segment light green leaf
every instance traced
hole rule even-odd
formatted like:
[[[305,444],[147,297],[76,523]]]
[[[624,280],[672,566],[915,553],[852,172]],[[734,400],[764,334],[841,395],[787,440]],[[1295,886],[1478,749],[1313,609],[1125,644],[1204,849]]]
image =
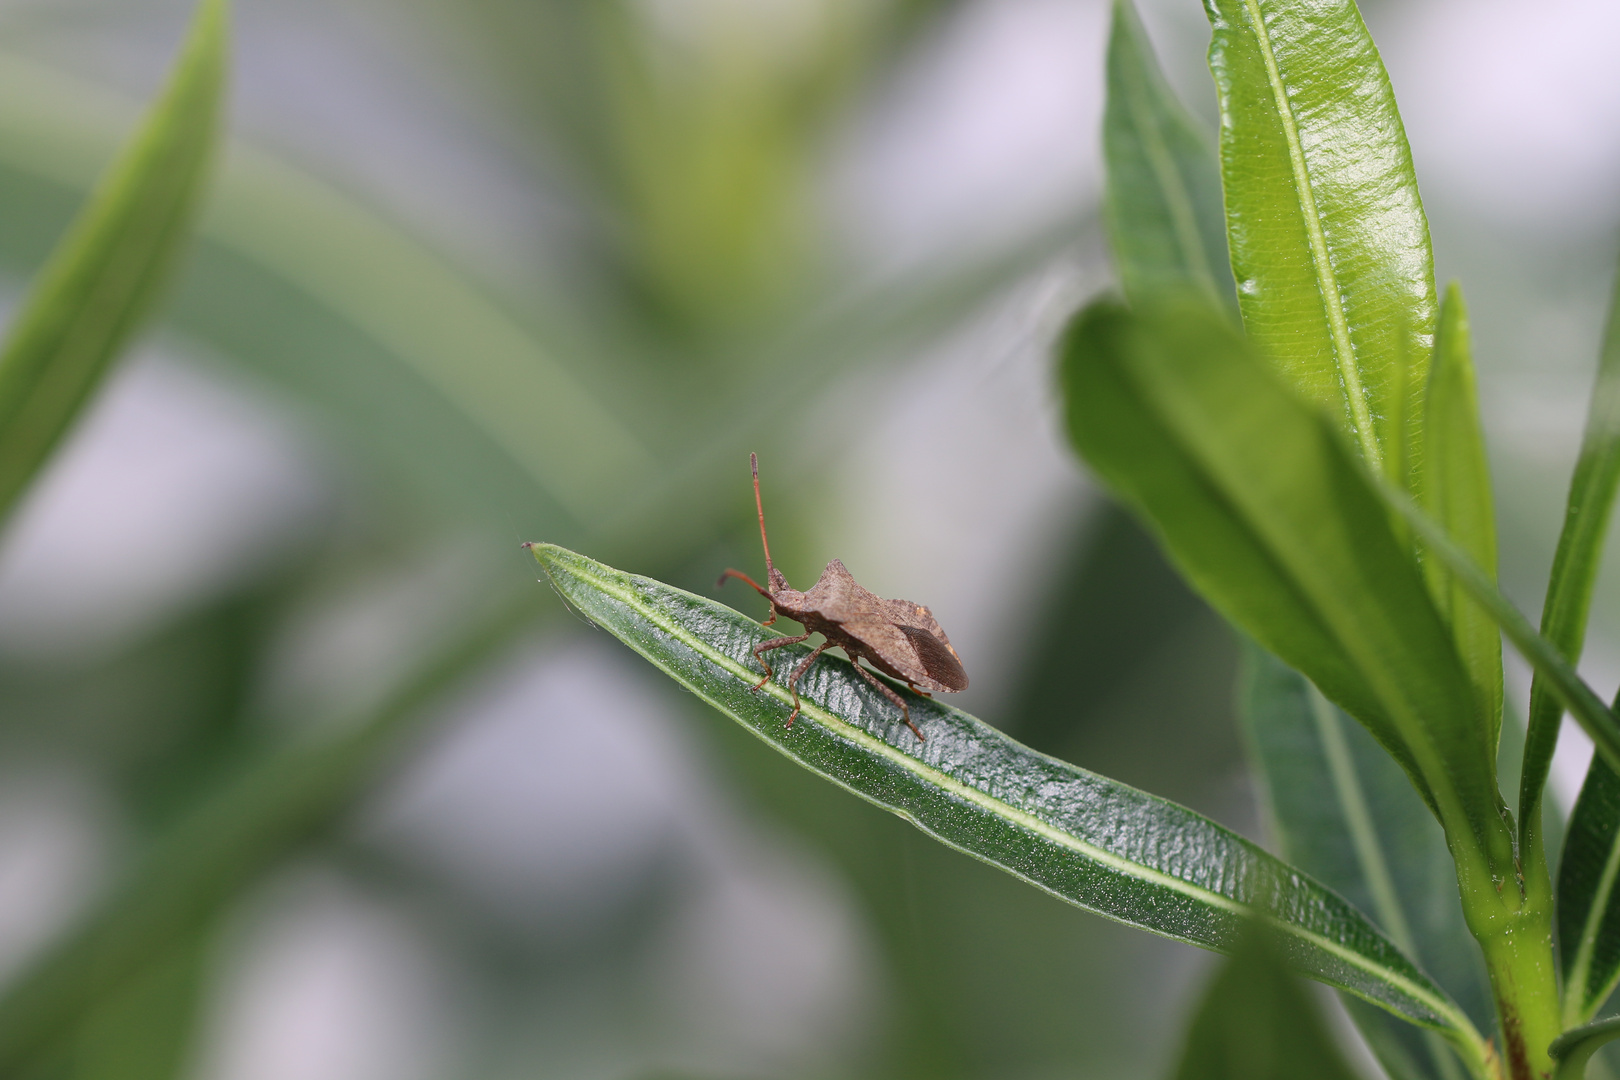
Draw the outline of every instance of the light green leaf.
[[[1492,618],[1561,703],[1593,739],[1597,750],[1614,766],[1620,766],[1620,724],[1610,710],[1551,642],[1537,633],[1525,616],[1498,590],[1487,573],[1461,547],[1404,492],[1371,472],[1364,474],[1367,483],[1391,513],[1405,522],[1421,541],[1427,553],[1440,560],[1468,594]]]
[[[226,0],[203,0],[166,90],[130,144],[104,176],[90,200],[37,279],[0,349],[0,515],[6,514],[56,446],[157,297],[189,233],[216,135],[228,48]]]
[[[1594,755],[1568,826],[1558,874],[1557,909],[1561,965],[1564,973],[1564,1022],[1568,1027],[1586,1023],[1620,983],[1620,904],[1616,904],[1616,887],[1620,874],[1620,777],[1601,755]]]
[[[1593,1054],[1604,1045],[1620,1037],[1620,1017],[1609,1017],[1567,1032],[1552,1043],[1551,1051],[1557,1065],[1553,1080],[1583,1080],[1586,1067]]]
[[[1105,210],[1117,267],[1127,296],[1147,295],[1172,287],[1190,287],[1231,308],[1236,302],[1226,252],[1219,171],[1212,146],[1179,102],[1165,80],[1131,0],[1115,0],[1107,60],[1107,101],[1102,128],[1107,176]]]
[[[1419,416],[1436,310],[1430,241],[1404,130],[1384,67],[1353,0],[1206,0],[1213,31],[1209,57],[1220,100],[1222,165],[1231,260],[1244,322],[1251,338],[1307,395],[1343,418],[1373,468],[1398,455],[1415,467],[1421,452],[1416,424],[1404,425],[1401,418]],[[1396,455],[1405,425],[1406,453]]]
[[[1236,835],[1186,809],[1023,747],[982,722],[930,699],[911,696],[908,708],[927,741],[913,737],[894,708],[841,660],[818,661],[798,683],[804,710],[788,729],[791,696],[781,681],[808,649],[784,647],[776,680],[754,692],[760,670],[750,650],[772,633],[731,608],[646,578],[623,573],[551,544],[533,548],[555,589],[575,610],[615,635],[685,687],[793,760],[871,801],[898,813],[940,840],[1088,910],[1178,940],[1214,949],[1230,948],[1249,913],[1260,910],[1276,928],[1296,969],[1438,1031],[1477,1054],[1481,1043],[1468,1018],[1350,904]]]
[[[1421,491],[1426,509],[1495,582],[1497,559],[1494,507],[1472,363],[1468,316],[1458,284],[1449,285],[1442,307],[1427,395]],[[1425,577],[1437,607],[1449,625],[1491,725],[1490,743],[1495,746],[1499,738],[1503,705],[1502,632],[1437,559],[1424,560]]]
[[[1581,657],[1592,596],[1620,476],[1620,279],[1618,275],[1580,452],[1570,487],[1565,515],[1541,616],[1541,632],[1572,665]],[[1520,826],[1527,848],[1540,849],[1541,801],[1565,706],[1548,680],[1539,673],[1533,679],[1519,796]]]
[[[1204,304],[1171,300],[1129,312],[1106,302],[1083,311],[1064,342],[1062,363],[1071,437],[1083,456],[1151,525],[1182,572],[1214,606],[1364,724],[1404,768],[1452,838],[1464,887],[1491,892],[1515,873],[1511,832],[1501,817],[1491,733],[1450,634],[1431,602],[1420,572],[1332,420],[1285,387],[1230,326]]]
[[[1262,803],[1283,857],[1326,884],[1367,914],[1486,1030],[1494,1022],[1490,989],[1479,951],[1466,926],[1443,832],[1423,807],[1407,778],[1369,734],[1324,698],[1306,679],[1255,645],[1247,645],[1238,696],[1239,714],[1261,789]],[[1463,1075],[1459,1063],[1432,1033],[1422,1032],[1378,1010],[1351,1007],[1351,1015],[1388,1072],[1394,1077],[1452,1080]]]
[[[164,956],[191,945],[199,926],[223,910],[254,882],[341,814],[391,760],[430,714],[427,708],[535,617],[533,601],[526,598],[487,613],[417,665],[409,678],[366,714],[334,721],[330,736],[304,740],[253,759],[223,781],[146,848],[146,852],[105,899],[80,925],[8,984],[0,998],[0,1076],[20,1075],[63,1053],[81,1021],[103,1007],[117,1008],[120,997],[140,994],[141,980],[159,976]]]
[[[1174,1080],[1357,1080],[1357,1074],[1334,1041],[1315,1002],[1291,976],[1270,947],[1266,935],[1257,932],[1249,934],[1207,987],[1191,1025]]]

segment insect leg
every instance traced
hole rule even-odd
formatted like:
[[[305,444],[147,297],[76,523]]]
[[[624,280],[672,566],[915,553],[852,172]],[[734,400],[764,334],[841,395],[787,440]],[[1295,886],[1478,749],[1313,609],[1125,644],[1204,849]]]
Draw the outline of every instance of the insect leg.
[[[901,710],[905,722],[920,741],[925,741],[924,736],[910,718],[908,707],[902,698],[890,687],[860,665],[858,656],[851,661],[854,667],[868,682],[882,693]]]
[[[769,640],[754,647],[753,652],[766,674],[752,689],[756,691],[765,685],[774,675],[774,671],[763,656],[764,652],[806,640],[812,632],[807,632],[797,636],[782,637]]]
[[[793,696],[794,707],[786,723],[785,727],[791,727],[793,721],[800,712],[800,705],[796,687],[796,683],[805,672],[813,661],[832,643],[825,640],[814,648],[812,652],[795,668],[790,677],[787,684]]]

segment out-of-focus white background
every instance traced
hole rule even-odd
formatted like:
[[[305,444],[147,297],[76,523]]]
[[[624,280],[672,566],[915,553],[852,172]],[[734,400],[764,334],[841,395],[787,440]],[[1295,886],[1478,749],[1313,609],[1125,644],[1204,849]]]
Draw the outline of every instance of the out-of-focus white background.
[[[1059,437],[1047,348],[1065,316],[1111,282],[1097,210],[1106,4],[1096,0],[970,0],[905,8],[879,0],[627,0],[596,25],[587,5],[511,0],[241,0],[236,12],[230,158],[172,311],[144,336],[0,543],[0,974],[18,972],[103,895],[168,819],[146,750],[190,745],[164,727],[192,665],[228,632],[199,614],[262,601],[238,662],[248,744],[299,738],[375,699],[471,598],[541,588],[517,541],[554,539],[700,589],[727,563],[758,571],[744,456],[756,447],[782,566],[801,588],[835,555],[876,592],[924,599],[948,628],[974,678],[960,705],[1053,752],[1177,799],[1259,835],[1229,708],[1232,643],[1099,497]],[[1067,908],[778,763],[551,600],[547,614],[455,693],[414,751],[335,825],[254,883],[215,922],[182,1072],[210,1080],[426,1080],[441,1077],[1161,1076],[1204,957]],[[1597,0],[1547,0],[1530,20],[1504,0],[1365,3],[1401,103],[1434,235],[1439,275],[1467,288],[1499,506],[1505,586],[1527,611],[1538,610],[1581,426],[1620,235],[1620,7]],[[0,283],[12,305],[84,182],[159,83],[189,11],[172,0],[9,0],[0,14]],[[534,375],[531,399],[455,381],[504,340],[461,332],[505,325],[618,417],[590,446],[549,434],[578,412],[550,375]],[[1205,19],[1195,0],[1144,0],[1142,13],[1175,88],[1214,129]],[[1602,581],[1583,669],[1602,692],[1620,682],[1620,579]],[[1590,745],[1566,731],[1553,789],[1567,807],[1583,776]],[[204,642],[177,659],[149,644],[190,633]],[[628,489],[612,478],[657,469],[670,478]]]

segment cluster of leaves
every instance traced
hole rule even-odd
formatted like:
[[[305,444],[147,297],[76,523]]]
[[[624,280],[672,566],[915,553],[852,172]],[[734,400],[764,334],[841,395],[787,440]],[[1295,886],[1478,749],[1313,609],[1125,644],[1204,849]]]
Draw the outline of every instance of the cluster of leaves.
[[[1611,325],[1539,635],[1494,588],[1495,526],[1461,289],[1435,289],[1428,230],[1392,89],[1352,0],[1307,5],[1280,0],[1218,0],[1209,5],[1221,123],[1218,159],[1168,90],[1127,1],[1115,5],[1106,126],[1110,226],[1127,302],[1100,301],[1080,313],[1058,349],[1075,449],[1147,524],[1190,583],[1253,642],[1241,693],[1246,726],[1285,863],[1188,810],[1024,748],[968,715],[926,700],[909,705],[928,741],[908,740],[898,718],[843,665],[820,663],[803,682],[804,719],[784,729],[790,695],[780,684],[754,694],[751,650],[766,632],[720,605],[546,545],[535,553],[564,599],[695,693],[807,768],[907,818],[929,834],[1082,907],[1178,940],[1231,952],[1249,930],[1268,941],[1231,968],[1275,1036],[1250,1062],[1220,1049],[1239,1024],[1224,980],[1193,1028],[1183,1076],[1347,1074],[1290,996],[1269,987],[1265,954],[1352,996],[1352,1015],[1392,1077],[1576,1077],[1613,1025],[1584,1027],[1620,980],[1620,946],[1610,908],[1620,855],[1620,724],[1574,672],[1620,460],[1615,412],[1620,330]],[[1561,715],[1567,708],[1599,748],[1571,824],[1554,890],[1541,799]],[[1514,816],[1501,797],[1502,632],[1537,669]]]

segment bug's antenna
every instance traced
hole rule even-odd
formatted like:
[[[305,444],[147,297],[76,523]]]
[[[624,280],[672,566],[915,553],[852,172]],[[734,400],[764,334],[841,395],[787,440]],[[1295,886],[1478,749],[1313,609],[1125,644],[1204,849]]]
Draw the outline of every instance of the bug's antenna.
[[[756,506],[760,527],[763,548],[767,565],[767,579],[774,577],[774,569],[766,536],[766,531],[759,485],[757,454],[751,452],[750,456],[754,490],[756,498]]]

